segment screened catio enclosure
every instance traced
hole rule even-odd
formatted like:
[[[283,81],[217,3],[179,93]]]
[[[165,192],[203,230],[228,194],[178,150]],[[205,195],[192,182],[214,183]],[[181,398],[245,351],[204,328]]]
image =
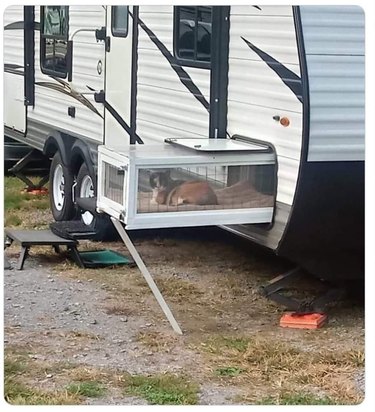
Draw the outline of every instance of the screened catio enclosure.
[[[128,229],[242,223],[264,223],[271,222],[275,200],[276,175],[274,155],[270,150],[256,148],[248,144],[228,149],[227,145],[222,149],[215,143],[205,148],[166,144],[155,146],[137,146],[126,149],[111,149],[99,147],[99,168],[102,178],[99,184],[98,208],[123,221]]]

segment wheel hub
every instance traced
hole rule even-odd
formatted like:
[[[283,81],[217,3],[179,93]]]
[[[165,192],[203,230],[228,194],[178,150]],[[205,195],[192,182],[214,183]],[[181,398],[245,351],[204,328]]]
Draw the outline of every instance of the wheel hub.
[[[89,198],[94,197],[94,187],[93,182],[90,176],[86,175],[82,180],[80,191],[80,194],[79,194],[81,198]],[[88,211],[87,211],[83,213],[82,214],[82,220],[86,225],[90,225],[93,221],[94,217],[92,213]]]
[[[63,170],[62,165],[58,164],[56,168],[54,173],[53,180],[53,199],[55,207],[59,212],[63,209],[65,198],[65,184]]]

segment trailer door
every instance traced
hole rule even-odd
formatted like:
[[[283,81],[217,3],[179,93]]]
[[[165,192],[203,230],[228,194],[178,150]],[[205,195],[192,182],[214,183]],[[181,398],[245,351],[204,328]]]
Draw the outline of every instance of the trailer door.
[[[106,37],[105,98],[107,103],[112,107],[115,112],[115,117],[113,111],[106,110],[105,115],[105,136],[104,143],[109,147],[129,143],[129,132],[121,126],[118,120],[120,116],[123,122],[130,130],[131,124],[131,82],[132,60],[132,19],[130,15],[131,9],[127,6],[108,6],[106,18]]]
[[[25,94],[24,89],[24,28],[23,21],[24,19],[22,6],[11,6],[6,8],[4,15],[4,125],[25,134],[26,128],[26,107],[24,103]]]

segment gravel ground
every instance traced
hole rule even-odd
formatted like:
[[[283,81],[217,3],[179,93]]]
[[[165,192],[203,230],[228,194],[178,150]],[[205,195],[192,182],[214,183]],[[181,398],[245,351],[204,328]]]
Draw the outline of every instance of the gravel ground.
[[[129,295],[128,303],[133,310],[128,314],[110,314],[106,308],[113,296],[105,283],[85,277],[68,277],[64,271],[56,272],[53,260],[43,259],[41,254],[33,254],[26,259],[24,270],[20,271],[10,268],[4,270],[4,301],[5,347],[32,345],[32,358],[39,361],[58,362],[68,361],[81,365],[119,370],[133,374],[150,375],[168,372],[179,374],[187,373],[198,379],[200,388],[199,405],[234,405],[243,393],[243,387],[232,384],[223,384],[218,380],[208,381],[199,376],[204,362],[202,355],[191,343],[202,342],[212,333],[231,335],[242,331],[248,335],[262,335],[276,339],[289,340],[292,345],[315,349],[320,346],[327,351],[345,348],[357,348],[359,343],[363,341],[363,312],[360,307],[352,311],[351,303],[344,304],[343,308],[332,312],[328,327],[318,336],[304,334],[298,330],[287,330],[278,327],[281,310],[253,293],[256,287],[271,279],[284,265],[266,255],[255,258],[233,246],[231,251],[227,239],[221,244],[209,239],[183,242],[177,239],[142,239],[135,242],[151,271],[160,281],[174,279],[184,282],[195,288],[175,291],[177,300],[171,300],[186,335],[177,338],[160,312],[151,293],[147,289],[147,296]],[[101,398],[86,400],[87,405],[145,405],[146,400],[135,397],[125,397],[117,387]],[[172,341],[167,350],[156,350],[140,341],[138,336],[142,333],[159,333]],[[359,369],[353,379],[359,393],[364,394],[364,369]],[[19,249],[13,245],[6,253],[10,266],[16,266]],[[199,290],[204,291],[205,300],[199,301],[200,294],[194,295]],[[52,376],[49,383],[52,388],[58,384]],[[215,303],[214,308],[205,305],[211,301]],[[205,253],[206,247],[210,248],[211,254]],[[44,376],[36,384],[46,381]],[[193,294],[184,298],[186,292]]]
[[[34,349],[33,358],[41,361],[62,362],[68,359],[76,363],[95,367],[116,368],[132,374],[153,374],[171,372],[179,372],[191,369],[191,365],[199,361],[196,354],[181,346],[175,346],[170,353],[156,353],[139,344],[136,338],[140,331],[146,331],[157,326],[139,313],[135,316],[108,315],[101,307],[108,297],[106,291],[90,281],[78,280],[74,281],[51,274],[51,269],[38,263],[38,258],[28,257],[23,271],[13,269],[18,259],[8,259],[12,268],[4,271],[5,345],[24,345],[32,343]],[[226,388],[213,384],[202,384],[198,402],[203,405],[231,404],[233,397],[241,393],[235,388]],[[146,401],[140,398],[123,396],[117,394],[96,399],[90,398],[84,403],[95,405],[146,405]],[[66,341],[72,333],[99,337],[86,339],[82,342]],[[170,333],[165,320],[160,328]]]

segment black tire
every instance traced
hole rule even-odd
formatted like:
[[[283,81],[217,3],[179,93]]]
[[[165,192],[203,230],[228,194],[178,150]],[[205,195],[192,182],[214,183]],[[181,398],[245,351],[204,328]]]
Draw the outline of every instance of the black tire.
[[[63,164],[60,153],[57,151],[53,158],[50,166],[49,183],[49,191],[50,205],[53,216],[56,221],[67,221],[73,218],[75,211],[74,205],[72,199],[72,187],[74,179],[73,175],[69,169]],[[62,173],[63,184],[61,184],[59,190],[57,187],[58,180]]]
[[[107,215],[94,212],[89,212],[79,211],[79,217],[83,223],[97,233],[92,239],[97,241],[112,240],[116,239],[116,235],[117,233],[111,221]],[[76,181],[77,182],[76,191],[76,197],[87,197],[88,191],[92,193],[89,193],[96,198],[97,192],[96,176],[92,176],[86,164],[84,162],[79,170]]]
[[[75,190],[75,194],[76,198],[84,198],[89,197],[96,196],[96,176],[91,175],[86,163],[82,163],[77,175],[77,180],[76,178],[77,185]],[[91,226],[90,220],[93,219],[93,213],[88,213],[84,214],[78,207],[77,215],[78,219],[81,219],[83,223],[87,226]]]

